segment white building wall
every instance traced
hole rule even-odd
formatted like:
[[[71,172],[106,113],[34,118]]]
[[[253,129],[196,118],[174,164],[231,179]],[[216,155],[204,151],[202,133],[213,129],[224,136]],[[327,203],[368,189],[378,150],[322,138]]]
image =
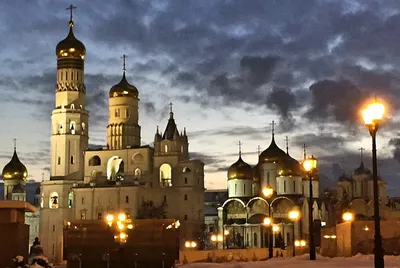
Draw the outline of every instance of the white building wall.
[[[228,196],[229,198],[238,197],[251,197],[253,193],[253,181],[251,180],[242,180],[234,179],[228,181]]]

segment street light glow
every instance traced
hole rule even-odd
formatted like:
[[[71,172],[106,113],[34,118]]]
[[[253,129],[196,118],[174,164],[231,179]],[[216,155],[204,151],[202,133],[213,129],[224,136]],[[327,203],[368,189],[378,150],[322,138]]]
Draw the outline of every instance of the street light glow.
[[[211,241],[213,241],[213,242],[217,241],[217,236],[216,235],[212,235],[211,237]]]
[[[272,229],[273,231],[274,232],[278,232],[280,229],[279,225],[273,225]]]
[[[108,222],[112,222],[114,220],[114,216],[112,214],[108,214],[106,217],[106,219]]]
[[[296,209],[289,211],[288,216],[290,220],[295,221],[299,219],[300,217],[300,212]]]
[[[382,120],[385,110],[385,106],[381,103],[376,100],[375,101],[371,103],[362,111],[362,115],[364,120],[365,125],[369,126],[378,123]]]
[[[271,186],[267,186],[263,188],[262,192],[265,198],[268,198],[272,196],[273,194],[273,188],[269,187]]]
[[[197,243],[194,241],[191,242],[191,247],[194,248],[197,246]]]
[[[342,218],[343,220],[349,222],[349,221],[353,221],[354,219],[354,214],[351,212],[345,212],[344,214],[343,212]]]
[[[303,167],[305,171],[309,172],[314,171],[317,167],[317,160],[313,155],[311,158],[307,158],[307,159],[303,161]]]
[[[272,219],[268,217],[266,217],[265,219],[264,217],[263,223],[264,225],[269,226],[272,224]]]
[[[124,213],[120,213],[118,216],[118,220],[121,221],[125,221],[126,219],[126,214]]]

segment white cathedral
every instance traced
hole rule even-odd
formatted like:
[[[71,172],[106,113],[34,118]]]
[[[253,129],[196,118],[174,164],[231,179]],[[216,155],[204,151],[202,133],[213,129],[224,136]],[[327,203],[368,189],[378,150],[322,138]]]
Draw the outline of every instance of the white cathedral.
[[[154,140],[154,147],[142,145],[138,111],[139,95],[138,89],[127,81],[124,67],[121,81],[109,90],[109,122],[107,126],[107,145],[100,149],[93,150],[88,149],[89,131],[89,114],[86,108],[86,90],[84,79],[85,46],[74,35],[74,23],[71,16],[68,36],[56,46],[57,66],[57,82],[55,90],[55,107],[51,116],[51,164],[50,179],[43,182],[41,187],[40,232],[40,240],[46,254],[53,263],[60,263],[63,259],[63,229],[69,220],[102,220],[107,213],[125,212],[131,219],[147,217],[139,214],[143,202],[149,202],[155,207],[163,207],[163,212],[158,217],[180,220],[181,243],[187,239],[195,239],[202,223],[204,222],[204,163],[198,160],[190,160],[186,130],[179,132],[171,109],[164,133],[156,132]]]

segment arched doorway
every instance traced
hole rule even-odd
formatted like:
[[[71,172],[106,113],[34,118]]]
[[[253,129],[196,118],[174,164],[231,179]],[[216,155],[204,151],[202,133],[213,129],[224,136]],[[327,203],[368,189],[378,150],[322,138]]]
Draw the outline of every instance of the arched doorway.
[[[110,158],[107,163],[107,179],[113,181],[120,181],[124,179],[124,164],[123,160],[119,157],[118,156],[114,156]]]

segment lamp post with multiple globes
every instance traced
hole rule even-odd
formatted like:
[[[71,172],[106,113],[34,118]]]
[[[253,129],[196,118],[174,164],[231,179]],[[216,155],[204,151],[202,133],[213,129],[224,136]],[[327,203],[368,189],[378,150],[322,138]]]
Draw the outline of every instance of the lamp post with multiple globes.
[[[295,208],[288,212],[288,217],[293,223],[293,227],[292,231],[293,235],[293,258],[296,254],[295,249],[295,223],[300,217],[300,213],[298,209],[296,208]]]
[[[316,260],[316,252],[314,239],[313,228],[313,189],[312,178],[316,171],[317,167],[317,159],[312,156],[311,158],[305,159],[303,163],[303,167],[307,174],[309,179],[309,216],[308,214],[309,220],[309,250],[310,260]]]
[[[273,258],[273,235],[272,224],[271,211],[272,209],[271,202],[268,202],[268,218],[265,218],[264,221],[264,225],[267,226],[268,230],[268,235],[269,245],[268,243],[269,258]],[[262,192],[265,199],[270,199],[273,195],[273,188],[269,186],[267,186],[263,188]]]
[[[384,268],[384,257],[382,243],[382,239],[380,229],[379,197],[378,187],[377,168],[376,136],[378,130],[384,114],[385,108],[383,104],[379,102],[375,99],[374,102],[370,103],[362,112],[363,119],[365,124],[368,128],[372,139],[372,155],[373,177],[373,193],[374,215],[375,230],[374,245],[374,260],[375,268]]]

